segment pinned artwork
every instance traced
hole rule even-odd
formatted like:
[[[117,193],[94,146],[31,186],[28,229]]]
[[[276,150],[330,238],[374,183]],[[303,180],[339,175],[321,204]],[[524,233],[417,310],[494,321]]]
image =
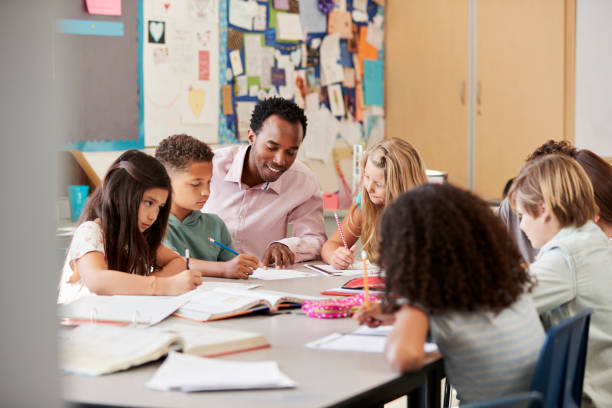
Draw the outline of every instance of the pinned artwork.
[[[274,0],[273,3],[273,7],[278,10],[289,10],[289,0]]]
[[[300,17],[298,14],[288,13],[278,13],[276,17],[277,17],[277,40],[283,41],[296,41],[303,40],[303,34],[302,30]]]
[[[148,21],[148,42],[150,43],[165,44],[165,22],[161,21]]]
[[[248,140],[248,131],[250,128],[250,121],[253,109],[255,108],[256,104],[255,102],[236,102],[236,113],[238,125],[238,139],[244,141]]]
[[[240,50],[242,49],[243,39],[243,35],[242,31],[241,31],[229,28],[227,35],[227,39],[228,49],[233,50]]]
[[[344,104],[344,100],[341,87],[338,83],[327,87],[330,108],[333,115],[336,116],[344,116],[345,114]]]
[[[243,73],[243,69],[241,56],[240,51],[236,50],[235,50],[231,52],[230,53],[230,61],[232,69],[232,71],[235,77],[236,76],[240,75]]]
[[[300,11],[300,1],[298,0],[289,0],[289,7],[288,9],[290,13],[299,13]]]
[[[245,75],[241,75],[235,77],[234,91],[235,95],[239,97],[242,96],[246,96],[248,93],[247,77]]]
[[[235,26],[248,30],[252,30],[253,26],[253,18],[256,12],[257,3],[253,1],[235,0],[229,0],[229,23]]]
[[[209,51],[205,50],[200,50],[198,53],[199,58],[197,59],[199,60],[198,79],[201,81],[208,81],[210,78],[210,56]]]
[[[188,85],[185,90],[184,97],[181,103],[181,121],[185,124],[205,124],[212,123],[216,118],[217,111],[213,103],[218,103],[213,97],[213,87],[209,84],[200,82],[194,83]]]
[[[253,31],[265,31],[267,27],[267,9],[266,5],[260,4],[258,2],[253,19]]]
[[[276,86],[283,86],[286,84],[285,71],[284,69],[276,68],[272,67],[274,68],[271,68],[271,80],[273,85]]]
[[[348,48],[349,53],[353,53],[353,54],[358,52],[359,36],[359,28],[356,24],[352,24],[351,30],[352,34],[351,33],[351,38],[348,39],[347,44],[347,50]]]
[[[352,37],[352,24],[350,12],[346,11],[333,10],[328,16],[328,33],[338,33],[342,39],[348,39]]]
[[[169,59],[169,56],[168,47],[155,47],[153,50],[153,63],[157,65],[167,63]]]
[[[347,88],[354,88],[355,86],[355,72],[354,68],[343,67],[344,75],[344,79],[342,85]]]
[[[224,84],[226,85],[222,85],[221,89],[222,93],[222,112],[224,115],[228,115],[233,114],[232,90],[232,86],[228,84]]]

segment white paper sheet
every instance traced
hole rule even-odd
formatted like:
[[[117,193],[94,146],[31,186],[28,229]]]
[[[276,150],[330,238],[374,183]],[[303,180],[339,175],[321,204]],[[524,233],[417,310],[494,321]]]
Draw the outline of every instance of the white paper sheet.
[[[243,72],[243,67],[242,62],[241,55],[239,50],[234,50],[229,53],[229,55],[232,71],[234,75],[234,76],[238,76],[242,74]]]
[[[267,269],[260,268],[256,269],[249,279],[274,280],[288,279],[310,277],[316,276],[315,274],[299,271],[292,269],[276,269],[271,267]]]
[[[301,22],[299,14],[291,13],[277,13],[277,29],[276,27],[277,40],[283,40],[296,41],[303,40],[304,38],[302,30]]]
[[[342,82],[344,78],[344,73],[342,65],[338,62],[340,59],[340,38],[338,33],[325,36],[320,47],[321,85],[328,85],[333,83]]]
[[[295,382],[281,372],[276,362],[272,361],[250,362],[243,362],[204,358],[190,355],[171,352],[147,384],[147,388],[165,391],[175,389],[187,392],[217,390],[272,388],[290,388],[296,386]]]
[[[339,123],[326,107],[322,107],[316,111],[307,111],[306,113],[308,120],[308,137],[305,138],[300,150],[306,159],[317,159],[326,162],[330,159],[335,139],[338,133]]]
[[[306,344],[307,348],[342,351],[350,351],[365,352],[380,353],[384,352],[384,348],[387,340],[387,336],[366,334],[357,334],[354,332],[350,334],[335,333],[318,340]],[[425,342],[424,347],[425,354],[438,350],[437,344]]]
[[[235,26],[249,30],[253,30],[253,18],[257,11],[257,3],[254,1],[234,0],[230,0],[229,5],[229,23]]]

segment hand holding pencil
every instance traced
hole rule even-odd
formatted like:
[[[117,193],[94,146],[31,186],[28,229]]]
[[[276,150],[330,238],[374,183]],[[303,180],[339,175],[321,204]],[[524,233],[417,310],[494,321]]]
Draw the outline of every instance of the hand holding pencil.
[[[330,265],[336,269],[346,269],[350,267],[353,263],[354,253],[357,247],[358,246],[354,245],[349,249],[344,233],[343,229],[336,212],[334,212],[336,223],[338,227],[338,233],[339,233],[343,243],[343,246],[338,247],[334,252],[330,261]]]

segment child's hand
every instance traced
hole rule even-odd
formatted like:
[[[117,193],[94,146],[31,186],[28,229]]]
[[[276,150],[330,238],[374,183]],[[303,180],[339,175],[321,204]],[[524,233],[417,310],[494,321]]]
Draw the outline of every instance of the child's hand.
[[[224,269],[223,276],[226,278],[243,279],[247,279],[259,265],[259,260],[256,256],[249,254],[240,254],[231,260],[224,263]]]
[[[348,250],[343,246],[338,247],[334,252],[332,256],[330,264],[333,268],[338,269],[346,269],[353,263],[354,257],[354,253],[357,247],[358,246],[354,245]]]
[[[201,271],[192,269],[190,270],[185,270],[173,276],[165,278],[159,278],[161,279],[165,279],[167,284],[163,295],[179,295],[194,289],[202,283],[202,277]]]
[[[395,314],[386,314],[382,313],[380,303],[371,304],[366,310],[365,305],[363,305],[354,313],[353,318],[358,321],[360,325],[366,324],[368,326],[374,328],[383,325],[392,325],[395,321]]]

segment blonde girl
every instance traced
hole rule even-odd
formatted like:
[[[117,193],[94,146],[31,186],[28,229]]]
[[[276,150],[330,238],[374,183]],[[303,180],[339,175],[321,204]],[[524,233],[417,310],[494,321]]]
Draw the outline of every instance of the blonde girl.
[[[375,262],[378,254],[378,222],[381,214],[385,207],[404,192],[416,186],[428,183],[424,164],[418,153],[409,142],[396,138],[389,138],[376,144],[366,151],[362,163],[362,184],[361,191],[341,225],[349,249],[345,248],[340,232],[336,230],[323,246],[321,255],[325,262],[338,269],[345,269],[352,264],[356,241],[361,238],[363,249],[367,252],[370,262]]]

